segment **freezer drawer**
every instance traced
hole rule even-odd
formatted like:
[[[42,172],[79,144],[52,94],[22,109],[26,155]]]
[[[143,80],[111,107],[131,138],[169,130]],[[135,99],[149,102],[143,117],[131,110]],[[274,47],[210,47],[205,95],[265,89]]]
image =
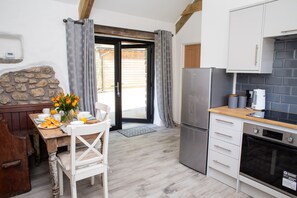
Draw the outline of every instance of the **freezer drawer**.
[[[180,141],[180,163],[181,163],[195,170],[204,174],[206,174],[207,157],[208,139],[208,131],[197,128],[196,128],[182,124],[181,126]]]

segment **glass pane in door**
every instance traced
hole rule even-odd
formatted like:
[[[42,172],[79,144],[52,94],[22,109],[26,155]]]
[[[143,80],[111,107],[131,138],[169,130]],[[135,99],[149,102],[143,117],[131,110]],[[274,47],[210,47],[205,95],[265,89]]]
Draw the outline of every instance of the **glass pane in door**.
[[[104,44],[96,44],[95,46],[96,58],[96,69],[97,87],[98,101],[105,104],[109,105],[111,108],[110,117],[111,121],[111,125],[115,126],[115,104],[114,81],[115,83],[114,76],[115,61],[114,45]]]
[[[122,51],[122,60],[121,58],[122,64],[122,117],[132,119],[147,119],[147,48],[123,48]]]

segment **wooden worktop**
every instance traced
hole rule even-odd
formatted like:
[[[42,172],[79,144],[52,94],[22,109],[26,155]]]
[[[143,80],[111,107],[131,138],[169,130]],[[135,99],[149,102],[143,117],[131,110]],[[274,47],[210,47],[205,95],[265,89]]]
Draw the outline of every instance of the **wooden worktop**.
[[[259,118],[248,116],[247,115],[256,111],[249,109],[243,109],[239,108],[233,109],[227,107],[229,106],[221,106],[223,107],[218,107],[210,109],[209,108],[209,112],[225,115],[226,115],[247,120],[249,120],[264,123],[288,128],[297,130],[297,125],[295,124],[290,124],[282,122]]]

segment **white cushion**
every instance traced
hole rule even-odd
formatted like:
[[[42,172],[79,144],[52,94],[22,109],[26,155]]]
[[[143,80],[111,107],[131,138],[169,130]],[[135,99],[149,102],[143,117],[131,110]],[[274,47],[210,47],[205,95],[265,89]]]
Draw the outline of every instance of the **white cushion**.
[[[69,171],[71,167],[70,152],[68,151],[64,152],[63,152],[57,155],[58,159],[58,161],[63,167],[65,169],[68,171]],[[92,151],[91,151],[82,159],[85,160],[90,159],[95,157],[99,157],[99,159],[98,163],[102,162],[103,158],[103,156],[100,152],[100,156],[99,156]],[[76,158],[80,157],[85,150],[84,148],[83,150],[76,151]]]

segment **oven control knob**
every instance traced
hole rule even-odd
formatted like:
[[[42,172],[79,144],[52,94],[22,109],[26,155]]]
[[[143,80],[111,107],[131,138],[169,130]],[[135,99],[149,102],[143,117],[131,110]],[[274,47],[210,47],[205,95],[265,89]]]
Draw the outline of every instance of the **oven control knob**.
[[[254,128],[253,131],[256,135],[257,134],[259,133],[259,129]]]
[[[294,139],[293,137],[288,137],[287,140],[289,143],[293,143]]]

